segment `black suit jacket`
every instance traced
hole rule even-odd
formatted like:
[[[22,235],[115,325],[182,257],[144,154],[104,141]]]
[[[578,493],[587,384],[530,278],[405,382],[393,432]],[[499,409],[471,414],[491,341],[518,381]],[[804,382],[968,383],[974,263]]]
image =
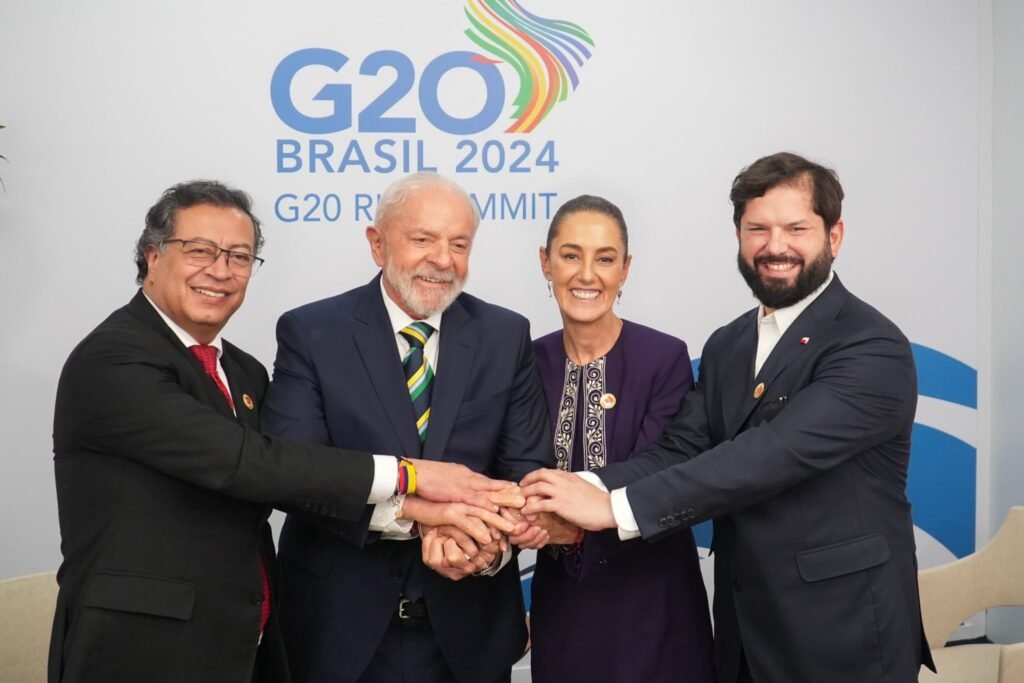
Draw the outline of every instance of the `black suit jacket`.
[[[920,619],[913,526],[905,490],[917,394],[915,369],[909,343],[895,325],[846,290],[837,277],[784,333],[756,378],[753,371],[757,337],[756,309],[715,332],[704,347],[699,382],[662,438],[637,458],[598,473],[609,488],[624,487],[643,536],[651,540],[714,517],[715,589],[714,603],[716,664],[721,682],[735,682],[742,647],[756,681],[915,682],[921,663],[931,663]]]
[[[487,681],[507,671],[523,651],[526,639],[520,583],[515,560],[494,577],[470,577],[455,583],[421,566],[419,541],[383,541],[369,529],[370,506],[357,523],[343,524],[290,513],[281,534],[282,617],[291,665],[297,681],[354,681],[367,666],[397,608],[400,593],[414,582],[426,601],[433,630],[452,670],[462,681]],[[393,331],[384,305],[378,277],[361,288],[287,312],[278,323],[278,355],[262,416],[271,433],[387,454],[419,456],[420,443]],[[544,398],[533,361],[528,322],[518,315],[463,293],[442,315],[437,375],[433,385],[429,428],[422,458],[460,462],[474,470],[516,482],[532,469],[553,466],[553,454]]]
[[[267,384],[266,370],[254,359],[226,341],[221,361],[238,411],[237,420],[218,388],[141,293],[87,336],[70,355],[59,381],[54,422],[55,471],[64,560],[58,574],[60,589],[51,644],[49,681],[252,683],[253,679],[276,683],[289,680],[275,609],[257,648],[263,594],[260,569],[261,553],[273,575],[273,548],[268,526],[269,502],[282,503],[342,518],[357,518],[365,506],[374,471],[370,454],[341,453],[319,446],[268,439],[259,434],[258,410]]]

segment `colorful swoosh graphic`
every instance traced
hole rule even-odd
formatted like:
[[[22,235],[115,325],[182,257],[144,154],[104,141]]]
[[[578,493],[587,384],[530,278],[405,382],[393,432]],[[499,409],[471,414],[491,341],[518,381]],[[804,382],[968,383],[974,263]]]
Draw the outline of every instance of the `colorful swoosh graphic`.
[[[577,71],[590,57],[594,42],[585,30],[572,22],[542,18],[529,12],[516,0],[468,0],[465,13],[472,27],[464,32],[476,45],[496,58],[488,61],[508,63],[515,71],[520,81],[519,91],[513,102],[513,122],[505,132],[531,132],[547,115],[557,103],[566,99],[571,89],[575,90],[579,82]]]

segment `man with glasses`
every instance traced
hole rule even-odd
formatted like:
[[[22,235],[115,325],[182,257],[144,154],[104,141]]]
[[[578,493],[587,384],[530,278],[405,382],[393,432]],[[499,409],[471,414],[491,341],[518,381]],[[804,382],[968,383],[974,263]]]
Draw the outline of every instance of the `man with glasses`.
[[[172,186],[150,210],[135,252],[140,290],[128,305],[114,312],[74,349],[61,374],[55,409],[54,460],[64,561],[58,574],[60,588],[51,643],[49,681],[179,681],[220,683],[285,682],[290,679],[273,601],[274,557],[268,518],[271,503],[336,519],[358,520],[365,506],[404,492],[440,502],[471,501],[495,510],[482,492],[506,487],[454,464],[427,463],[263,437],[259,432],[259,409],[269,380],[259,361],[221,338],[221,330],[242,303],[264,239],[247,194],[212,181],[198,181]]]

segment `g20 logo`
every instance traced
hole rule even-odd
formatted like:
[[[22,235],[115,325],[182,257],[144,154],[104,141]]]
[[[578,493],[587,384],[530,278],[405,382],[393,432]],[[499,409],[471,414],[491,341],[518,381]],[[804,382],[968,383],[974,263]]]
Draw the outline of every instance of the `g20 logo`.
[[[518,2],[506,0],[468,0],[464,12],[469,24],[464,34],[490,57],[467,51],[448,51],[431,60],[421,71],[415,97],[426,121],[438,130],[454,135],[475,135],[495,125],[506,105],[506,87],[498,64],[507,64],[518,78],[518,90],[512,102],[511,123],[505,132],[531,132],[579,83],[578,70],[591,56],[593,41],[586,31],[570,21],[546,19],[528,11]],[[365,57],[357,68],[360,76],[376,76],[386,69],[394,70],[395,79],[381,94],[356,114],[353,110],[352,84],[347,82],[326,83],[312,99],[331,103],[331,113],[317,117],[303,113],[292,98],[292,84],[300,70],[310,67],[323,67],[339,74],[349,61],[348,55],[327,48],[305,48],[286,56],[275,69],[271,81],[271,101],[277,116],[292,129],[311,135],[325,135],[351,129],[355,114],[357,131],[368,133],[417,133],[417,120],[413,117],[388,115],[391,110],[414,90],[417,70],[409,56],[394,50],[380,50]],[[458,69],[469,70],[483,81],[485,95],[475,114],[461,118],[447,111],[439,96],[439,84],[446,74]]]
[[[430,61],[421,72],[417,92],[419,107],[427,121],[438,130],[454,135],[472,135],[488,129],[499,119],[505,102],[505,84],[495,63],[468,51],[454,51],[442,54]],[[319,48],[309,48],[296,51],[281,61],[271,77],[271,99],[274,110],[284,123],[297,131],[312,135],[337,133],[351,128],[353,123],[353,108],[352,85],[348,83],[327,83],[312,99],[331,103],[331,113],[323,116],[310,116],[300,111],[291,95],[292,83],[299,71],[307,67],[322,66],[339,73],[350,60],[347,56],[334,50]],[[414,117],[388,116],[390,110],[413,90],[416,72],[412,60],[403,53],[392,50],[381,50],[368,55],[359,66],[359,75],[377,76],[385,68],[394,69],[395,81],[356,114],[358,131],[369,133],[416,133],[417,121]],[[486,95],[478,112],[471,116],[460,118],[447,112],[441,102],[438,93],[441,79],[454,69],[466,69],[478,75],[484,83]]]

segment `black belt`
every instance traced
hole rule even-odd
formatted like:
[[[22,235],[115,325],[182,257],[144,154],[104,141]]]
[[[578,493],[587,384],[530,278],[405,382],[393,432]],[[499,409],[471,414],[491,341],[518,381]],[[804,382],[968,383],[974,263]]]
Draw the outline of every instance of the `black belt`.
[[[403,598],[399,600],[397,611],[398,618],[403,620],[416,619],[423,619],[427,617],[427,608],[424,599],[412,600]]]

